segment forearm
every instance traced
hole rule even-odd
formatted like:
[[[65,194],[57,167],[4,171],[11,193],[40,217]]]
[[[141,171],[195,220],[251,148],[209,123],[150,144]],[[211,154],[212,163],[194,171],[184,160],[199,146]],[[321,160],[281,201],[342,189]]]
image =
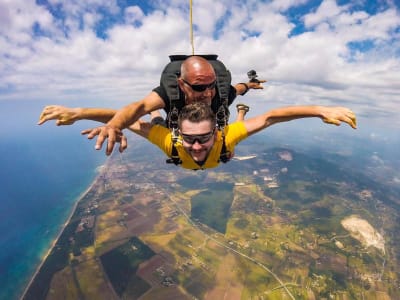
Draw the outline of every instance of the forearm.
[[[251,81],[244,83],[243,82],[241,83],[236,84],[234,87],[236,91],[236,95],[245,95],[249,89],[263,89],[262,83],[264,83],[267,81],[265,80],[254,80],[256,81]]]
[[[147,138],[149,134],[150,130],[152,126],[149,122],[144,121],[140,119],[128,127],[129,130],[145,138]]]
[[[122,130],[122,129],[127,128],[139,120],[139,118],[153,111],[164,107],[165,106],[164,102],[157,93],[151,92],[148,96],[138,102],[134,102],[126,106],[122,109],[118,111],[115,115],[107,124],[108,126]]]
[[[339,125],[343,122],[349,124],[352,128],[356,129],[356,116],[351,110],[345,107],[310,106],[291,106],[271,110],[266,113],[254,118],[244,121],[246,129],[249,135],[257,132],[276,123],[285,122],[297,119],[317,117],[327,124]]]
[[[77,120],[90,120],[97,121],[102,123],[106,123],[111,120],[114,116],[116,114],[117,110],[112,109],[94,108],[76,108],[74,109],[77,115]]]
[[[264,114],[264,128],[276,123],[285,122],[301,118],[320,117],[320,119],[323,115],[323,111],[324,107],[320,106],[291,106],[289,107],[285,107],[274,109]]]
[[[115,114],[107,123],[107,125],[113,128],[116,128],[121,130],[127,128],[138,120],[141,116],[145,114],[143,107],[139,102],[135,102],[128,105],[123,108],[115,113]]]
[[[56,120],[56,125],[70,125],[77,121],[82,120],[91,120],[100,122],[105,123],[109,121],[113,117],[117,110],[110,109],[96,108],[71,108],[63,106],[57,105],[49,105],[44,108],[39,118],[38,124],[40,125],[50,120]]]
[[[234,87],[236,91],[236,95],[244,95],[250,88],[248,84],[249,83],[239,83],[234,86]]]

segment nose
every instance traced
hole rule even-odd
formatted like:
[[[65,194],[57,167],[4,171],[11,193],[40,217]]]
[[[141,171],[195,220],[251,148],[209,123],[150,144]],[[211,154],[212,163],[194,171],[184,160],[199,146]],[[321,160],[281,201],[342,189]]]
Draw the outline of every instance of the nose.
[[[192,149],[194,150],[198,150],[202,149],[202,145],[196,140],[192,145]]]
[[[211,105],[211,101],[213,97],[213,90],[211,89],[206,89],[201,95],[199,99],[200,101],[209,105]]]
[[[207,88],[204,92],[204,96],[207,97],[211,97],[212,95],[213,89]]]

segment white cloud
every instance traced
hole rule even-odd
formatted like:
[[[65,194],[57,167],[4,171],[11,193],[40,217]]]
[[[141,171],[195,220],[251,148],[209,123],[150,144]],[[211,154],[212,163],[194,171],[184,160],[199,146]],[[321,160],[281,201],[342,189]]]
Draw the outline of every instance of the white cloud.
[[[307,31],[291,34],[296,25],[284,15],[286,9],[299,7],[308,1],[281,0],[265,3],[258,1],[206,1],[194,2],[193,15],[196,53],[217,53],[232,72],[235,81],[245,81],[248,69],[256,69],[260,76],[270,80],[264,91],[255,91],[250,93],[256,103],[272,101],[277,104],[310,103],[354,105],[366,114],[396,112],[400,96],[399,11],[393,6],[374,15],[370,15],[365,11],[349,11],[350,6],[339,6],[334,0],[326,0],[316,9],[300,17]],[[64,14],[62,19],[53,14],[44,6],[37,5],[35,1],[10,0],[0,0],[0,99],[70,99],[103,99],[133,101],[146,95],[158,83],[161,70],[168,61],[168,54],[191,54],[189,30],[189,9],[187,1],[181,0],[148,2],[156,8],[133,6],[119,7],[117,1],[103,0],[80,1],[76,0],[51,0],[49,5],[57,4]],[[370,42],[366,49],[349,48],[349,42]],[[114,18],[120,18],[117,24],[107,24],[106,12]],[[104,36],[96,34],[101,21]],[[41,35],[35,34],[35,30],[41,30]]]
[[[125,9],[125,22],[129,24],[134,24],[135,22],[139,22],[143,20],[144,14],[140,7],[136,6],[130,6]]]

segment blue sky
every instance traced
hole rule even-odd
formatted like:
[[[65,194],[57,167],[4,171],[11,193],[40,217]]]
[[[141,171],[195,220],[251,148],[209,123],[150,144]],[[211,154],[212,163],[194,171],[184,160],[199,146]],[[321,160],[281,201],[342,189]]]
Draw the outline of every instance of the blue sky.
[[[216,53],[232,72],[234,82],[245,81],[248,69],[255,69],[260,76],[269,80],[264,90],[250,93],[255,105],[271,101],[278,105],[301,104],[347,105],[353,108],[360,114],[394,118],[393,114],[398,112],[400,93],[400,12],[398,0],[353,1],[315,0],[246,1],[240,0],[193,0],[194,43],[195,53]],[[141,99],[158,83],[161,70],[167,62],[169,54],[191,54],[189,30],[189,0],[154,0],[148,1],[130,0],[37,0],[0,0],[0,100],[40,99],[68,104],[70,100],[81,100],[83,107],[86,100],[94,100],[126,103]]]

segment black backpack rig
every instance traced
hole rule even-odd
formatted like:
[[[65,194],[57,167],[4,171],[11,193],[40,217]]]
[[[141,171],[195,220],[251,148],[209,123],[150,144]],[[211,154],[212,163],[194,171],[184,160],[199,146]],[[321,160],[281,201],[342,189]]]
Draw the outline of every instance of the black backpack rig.
[[[171,158],[167,159],[166,162],[178,165],[182,163],[175,145],[178,140],[178,118],[180,110],[185,104],[184,99],[181,99],[181,93],[179,88],[177,79],[179,78],[180,74],[181,65],[184,60],[192,55],[169,55],[170,61],[165,67],[161,75],[160,84],[166,91],[170,104],[170,110],[167,115],[167,124],[172,132],[172,139],[173,145],[171,154]],[[224,163],[228,162],[231,157],[230,153],[226,148],[225,142],[224,127],[228,124],[229,116],[228,100],[231,83],[231,73],[220,60],[217,59],[218,55],[212,54],[207,55],[195,55],[207,59],[214,69],[216,76],[216,85],[218,96],[219,94],[218,107],[216,112],[217,128],[222,132],[223,144],[220,155],[220,161]]]

